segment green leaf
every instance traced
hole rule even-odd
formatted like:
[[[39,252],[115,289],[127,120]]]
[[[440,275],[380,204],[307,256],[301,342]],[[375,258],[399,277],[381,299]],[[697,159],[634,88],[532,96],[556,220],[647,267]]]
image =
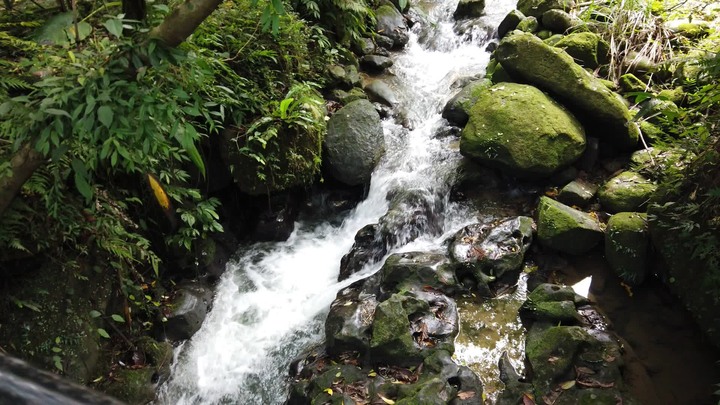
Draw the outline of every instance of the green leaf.
[[[100,106],[97,111],[98,119],[106,128],[110,128],[113,121],[114,116],[114,112],[110,107],[106,106]]]
[[[88,174],[86,169],[84,163],[77,159],[73,159],[71,163],[74,173],[74,179],[76,187],[80,193],[86,200],[90,200],[93,195],[93,190],[88,181]]]
[[[95,310],[91,310],[90,313],[89,312],[91,318],[96,318],[101,316],[101,313],[99,311]]]
[[[53,115],[61,116],[65,116],[69,118],[71,118],[70,114],[67,112],[63,110],[54,108],[48,108],[44,111],[47,113]]]
[[[191,160],[199,170],[204,178],[205,176],[205,165],[199,152],[195,145],[195,139],[199,136],[196,130],[190,123],[186,123],[184,127],[184,131],[178,131],[179,135],[178,136],[180,144],[184,148]]]
[[[120,323],[124,323],[125,321],[123,317],[117,314],[114,314],[110,316],[114,321]]]
[[[108,333],[105,329],[101,328],[98,328],[97,331],[100,336],[105,338],[107,339],[111,338],[110,337]]]
[[[121,38],[123,29],[122,25],[122,21],[116,18],[107,19],[103,24],[107,31],[111,34],[117,38]]]

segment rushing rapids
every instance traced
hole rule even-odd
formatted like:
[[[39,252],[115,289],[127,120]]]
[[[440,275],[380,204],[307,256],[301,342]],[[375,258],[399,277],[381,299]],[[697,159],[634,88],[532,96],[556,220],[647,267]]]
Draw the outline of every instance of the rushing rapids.
[[[434,2],[419,2],[416,11],[426,20],[415,25],[410,34],[410,41],[403,51],[394,55],[394,65],[389,76],[384,78],[397,92],[398,98],[395,115],[405,119],[389,118],[384,121],[387,152],[373,174],[367,198],[338,221],[327,222],[307,221],[298,223],[294,232],[286,242],[261,243],[240,249],[217,286],[212,310],[198,333],[177,350],[171,379],[161,387],[158,402],[165,404],[235,403],[252,404],[281,404],[287,396],[287,370],[292,359],[305,349],[322,341],[325,316],[338,290],[377,270],[383,262],[371,264],[348,280],[337,282],[340,259],[351,249],[356,232],[365,225],[377,222],[388,211],[388,194],[414,188],[434,200],[432,214],[441,229],[419,229],[420,236],[408,244],[402,244],[413,237],[397,234],[398,245],[389,252],[437,248],[444,239],[482,214],[447,199],[460,157],[453,139],[435,136],[446,124],[440,113],[443,106],[458,89],[453,85],[457,80],[482,74],[490,56],[485,49],[494,28],[515,3],[507,0],[488,1],[486,15],[460,36],[452,16],[457,0]],[[458,342],[459,361],[495,366],[500,351],[509,348],[485,349],[485,361],[477,356],[472,343],[464,350],[464,342]]]

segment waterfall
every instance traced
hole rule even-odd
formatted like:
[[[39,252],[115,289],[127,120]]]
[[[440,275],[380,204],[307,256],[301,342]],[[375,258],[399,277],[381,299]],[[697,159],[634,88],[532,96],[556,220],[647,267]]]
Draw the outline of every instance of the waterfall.
[[[388,210],[387,193],[410,188],[425,190],[441,200],[442,232],[422,236],[407,245],[397,247],[392,251],[437,248],[443,239],[478,216],[459,204],[450,203],[447,198],[460,157],[456,139],[434,137],[446,124],[441,116],[441,108],[460,89],[453,86],[456,80],[482,74],[490,56],[484,49],[489,39],[487,27],[496,27],[504,15],[514,7],[514,0],[489,0],[486,5],[487,15],[463,35],[456,34],[452,15],[458,0],[439,0],[435,2],[422,1],[415,6],[426,20],[415,25],[405,49],[393,56],[395,63],[385,80],[398,94],[397,115],[404,117],[405,127],[390,117],[383,122],[387,151],[372,176],[368,197],[344,217],[341,223],[299,222],[290,238],[284,242],[254,244],[237,252],[217,286],[212,309],[199,332],[178,349],[170,380],[160,388],[158,404],[238,403],[243,404],[281,404],[286,399],[288,366],[292,359],[304,350],[322,342],[325,316],[338,290],[377,270],[382,262],[370,266],[349,280],[337,282],[340,260],[351,248],[356,232],[365,225],[376,222]]]

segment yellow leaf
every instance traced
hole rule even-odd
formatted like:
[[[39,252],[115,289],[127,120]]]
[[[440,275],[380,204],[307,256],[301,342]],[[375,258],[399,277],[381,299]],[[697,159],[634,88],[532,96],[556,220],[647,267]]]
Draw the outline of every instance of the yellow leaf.
[[[329,395],[332,396],[333,394],[333,390],[330,388],[328,388],[323,391],[325,392]]]
[[[377,373],[373,370],[372,370],[368,373],[368,377],[376,377],[377,375]]]
[[[379,394],[378,395],[386,404],[391,405],[395,404],[395,401],[387,398]]]
[[[168,210],[170,206],[170,202],[169,198],[164,189],[157,178],[153,175],[148,173],[147,178],[149,184],[158,203],[164,210]]]
[[[563,390],[567,390],[571,388],[575,385],[575,380],[569,380],[571,381],[567,381],[560,384],[560,386]]]
[[[339,378],[341,376],[341,372],[337,372],[335,376],[337,378]]]

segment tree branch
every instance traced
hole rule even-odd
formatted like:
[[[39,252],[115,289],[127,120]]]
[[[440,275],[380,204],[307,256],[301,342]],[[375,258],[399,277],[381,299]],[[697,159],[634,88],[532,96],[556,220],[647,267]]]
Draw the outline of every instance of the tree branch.
[[[200,24],[221,4],[223,0],[185,0],[182,4],[178,5],[164,20],[162,23],[151,31],[150,37],[161,41],[170,47],[175,47],[187,39]]]
[[[10,161],[11,166],[8,175],[0,178],[0,218],[12,202],[15,197],[20,191],[23,185],[39,167],[43,165],[45,160],[41,154],[34,149],[30,143],[25,143],[12,157]]]

